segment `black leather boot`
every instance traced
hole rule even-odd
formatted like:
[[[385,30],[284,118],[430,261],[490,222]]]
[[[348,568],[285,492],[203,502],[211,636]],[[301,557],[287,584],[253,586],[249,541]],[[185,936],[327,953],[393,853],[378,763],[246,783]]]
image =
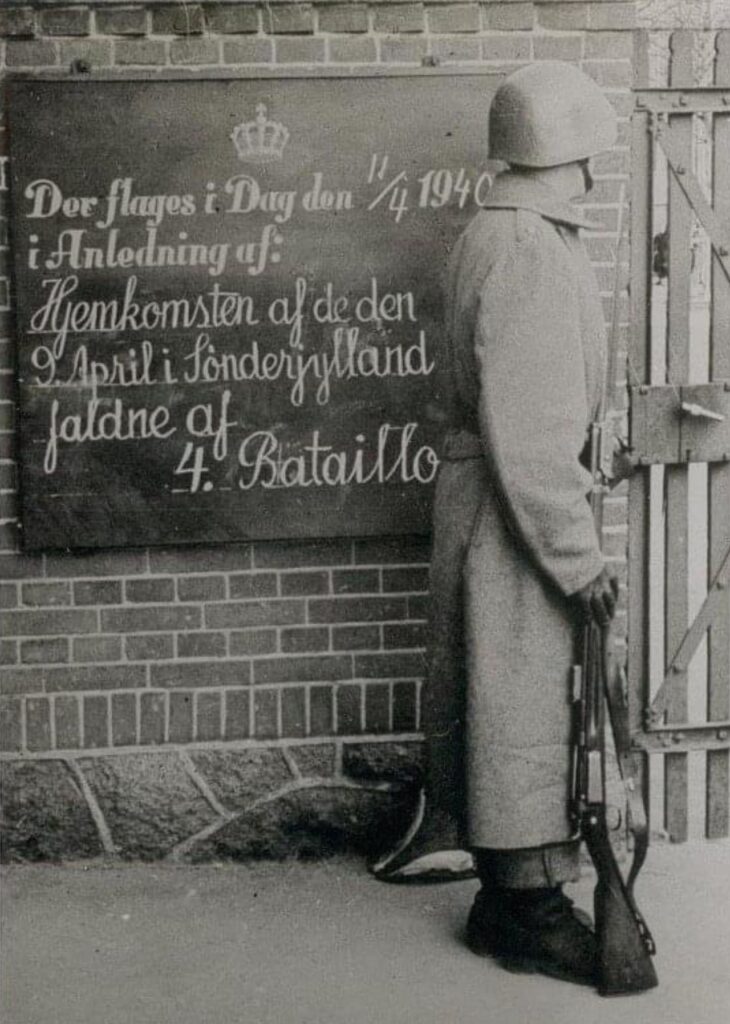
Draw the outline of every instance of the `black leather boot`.
[[[585,916],[576,916],[572,903],[563,893],[560,887],[535,889],[511,889],[483,888],[478,894],[467,921],[466,940],[468,947],[478,955],[495,957],[507,970],[528,973],[537,972],[579,984],[593,984],[595,980],[596,956],[597,949],[594,934],[585,923]]]

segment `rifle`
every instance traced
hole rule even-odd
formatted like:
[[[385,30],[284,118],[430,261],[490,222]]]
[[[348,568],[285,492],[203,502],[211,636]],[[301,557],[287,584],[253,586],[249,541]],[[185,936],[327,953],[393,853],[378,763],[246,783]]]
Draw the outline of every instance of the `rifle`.
[[[650,957],[656,952],[653,939],[632,895],[634,883],[646,856],[648,841],[648,823],[636,782],[636,763],[631,748],[625,685],[612,659],[610,627],[591,621],[583,629],[582,662],[573,669],[573,722],[571,817],[588,850],[598,876],[594,894],[594,915],[598,949],[597,988],[603,996],[640,992],[655,987],[659,983]],[[590,443],[592,486],[590,500],[597,532],[601,537],[603,500],[610,479],[615,423],[606,411],[609,401],[608,389],[616,389],[616,350],[618,278],[620,263],[618,251],[612,332],[609,347],[609,365],[599,415],[591,426]],[[625,883],[610,841],[606,804],[605,733],[607,704],[609,711],[621,775],[627,791],[627,824],[634,838],[634,860]],[[619,247],[621,238],[622,193],[618,229]]]
[[[575,711],[576,741],[574,745],[572,814],[576,826],[587,847],[597,874],[594,901],[595,928],[598,947],[597,982],[599,993],[604,996],[639,992],[656,986],[658,981],[651,957],[655,951],[654,941],[634,899],[633,885],[646,853],[646,818],[642,811],[630,817],[630,827],[634,836],[634,860],[627,882],[623,879],[611,843],[607,818],[605,783],[605,715],[609,674],[612,669],[609,654],[610,629],[592,622],[585,627],[582,665],[574,667],[576,688]],[[633,777],[625,774],[627,768],[620,758],[621,771],[630,793],[629,807],[635,806],[638,797]]]

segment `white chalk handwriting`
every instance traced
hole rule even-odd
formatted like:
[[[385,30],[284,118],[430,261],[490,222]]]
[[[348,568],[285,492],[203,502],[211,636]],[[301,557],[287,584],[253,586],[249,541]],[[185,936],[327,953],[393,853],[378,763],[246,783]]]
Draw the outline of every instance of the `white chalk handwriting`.
[[[417,174],[384,152],[371,154],[367,167],[351,167],[352,182],[332,181],[324,170],[312,170],[288,186],[276,185],[259,169],[194,183],[166,193],[131,175],[112,178],[98,194],[76,194],[49,177],[37,177],[22,188],[22,215],[29,229],[21,240],[21,258],[36,298],[23,326],[28,353],[21,380],[38,395],[47,393],[43,466],[46,475],[58,474],[67,453],[104,443],[170,446],[170,477],[160,483],[174,493],[208,492],[223,486],[241,491],[431,483],[439,463],[426,431],[407,405],[418,393],[426,406],[436,369],[432,299],[415,285],[399,288],[391,273],[352,266],[355,283],[345,284],[337,248],[321,263],[318,249],[304,267],[293,262],[302,249],[291,241],[315,221],[336,232],[348,224],[385,218],[398,227],[448,206],[458,211],[481,205],[492,180],[486,172],[437,166]],[[331,408],[352,409],[352,423],[329,430]],[[285,408],[308,413],[294,442]],[[367,412],[367,429],[357,429],[357,409],[380,411],[380,424]],[[323,425],[313,428],[310,410],[322,409]],[[400,387],[409,402],[399,407]]]

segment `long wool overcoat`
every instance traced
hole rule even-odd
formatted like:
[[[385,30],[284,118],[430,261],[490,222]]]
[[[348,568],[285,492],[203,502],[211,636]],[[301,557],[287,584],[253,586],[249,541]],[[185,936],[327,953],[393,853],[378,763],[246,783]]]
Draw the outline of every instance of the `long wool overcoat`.
[[[447,374],[451,386],[452,429],[448,433],[436,491],[432,572],[432,632],[424,720],[429,752],[428,794],[434,808],[448,808],[462,822],[465,784],[466,834],[459,837],[471,846],[511,849],[564,841],[572,835],[567,813],[570,741],[570,680],[578,628],[570,597],[599,574],[603,562],[587,499],[592,481],[580,461],[589,425],[599,406],[605,363],[604,317],[595,279],[578,228],[586,225],[579,212],[530,175],[509,171],[497,178],[485,209],[478,213],[456,244],[447,272]]]

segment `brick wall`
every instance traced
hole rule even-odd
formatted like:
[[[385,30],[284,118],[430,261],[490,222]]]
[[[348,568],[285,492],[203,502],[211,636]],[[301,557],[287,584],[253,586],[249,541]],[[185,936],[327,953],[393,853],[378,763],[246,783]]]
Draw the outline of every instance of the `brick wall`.
[[[418,772],[420,695],[427,596],[428,543],[418,538],[272,543],[218,547],[22,555],[15,492],[12,307],[7,230],[7,162],[3,128],[0,138],[0,658],[0,756],[5,775],[6,853],[19,858],[119,852],[127,856],[215,856],[281,852],[325,834],[369,843],[375,823],[381,835],[397,805],[397,792]],[[559,59],[577,62],[604,87],[623,120],[617,149],[601,158],[590,215],[606,227],[589,241],[609,313],[619,192],[628,170],[627,131],[634,3],[609,0],[466,2],[271,2],[161,3],[153,2],[4,2],[0,8],[0,70],[4,73],[54,68],[252,67],[345,65],[482,64],[506,70],[528,60]],[[618,493],[607,504],[607,543],[609,556],[622,563],[625,545],[625,497]]]

